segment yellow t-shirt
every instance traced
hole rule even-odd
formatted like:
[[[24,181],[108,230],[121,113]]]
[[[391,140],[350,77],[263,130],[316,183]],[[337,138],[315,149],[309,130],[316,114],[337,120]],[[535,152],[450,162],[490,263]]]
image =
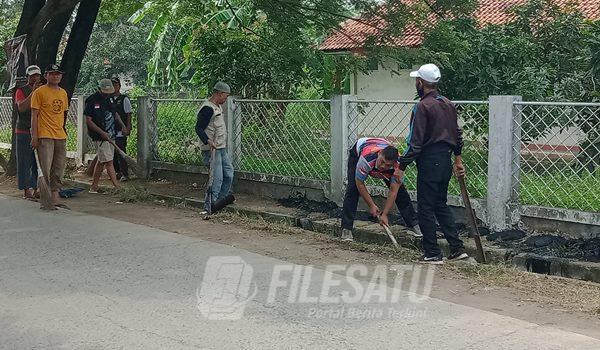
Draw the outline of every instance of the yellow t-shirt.
[[[68,138],[64,129],[65,117],[65,113],[68,109],[68,97],[66,91],[61,88],[55,89],[44,85],[33,91],[31,99],[31,109],[35,109],[39,110],[38,117],[38,138],[63,139]]]

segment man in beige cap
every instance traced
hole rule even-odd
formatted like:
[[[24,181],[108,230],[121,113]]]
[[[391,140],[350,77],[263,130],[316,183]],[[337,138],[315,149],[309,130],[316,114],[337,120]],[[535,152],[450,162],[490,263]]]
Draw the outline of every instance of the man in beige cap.
[[[97,92],[86,99],[85,104],[84,114],[88,128],[88,133],[90,137],[97,145],[97,162],[95,166],[93,177],[93,181],[89,193],[99,193],[99,183],[102,172],[106,169],[110,179],[115,188],[119,188],[113,163],[115,149],[113,145],[116,135],[115,124],[119,123],[121,128],[125,128],[118,114],[114,108],[111,97],[115,90],[112,83],[109,79],[102,79],[99,83],[99,88]]]
[[[210,169],[213,176],[212,189],[212,201],[216,202],[226,197],[229,193],[233,180],[234,170],[227,152],[227,136],[226,123],[222,112],[221,105],[225,103],[231,91],[229,86],[223,82],[217,82],[214,87],[211,97],[205,102],[201,106],[197,116],[197,121],[195,129],[204,146],[202,146],[204,163],[213,165],[215,169]],[[205,201],[205,211],[209,210],[207,201]],[[207,199],[211,197],[207,192]],[[213,154],[215,158],[213,161],[212,156]]]

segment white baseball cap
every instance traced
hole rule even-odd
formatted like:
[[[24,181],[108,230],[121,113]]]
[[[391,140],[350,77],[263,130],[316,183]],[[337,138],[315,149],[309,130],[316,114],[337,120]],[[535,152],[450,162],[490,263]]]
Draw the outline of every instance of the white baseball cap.
[[[40,74],[41,76],[41,69],[36,65],[32,65],[26,68],[26,75],[29,76],[36,74]]]
[[[410,73],[410,77],[416,78],[420,78],[430,83],[438,83],[441,78],[441,73],[438,67],[434,64],[425,64],[420,67],[418,71],[414,71]]]

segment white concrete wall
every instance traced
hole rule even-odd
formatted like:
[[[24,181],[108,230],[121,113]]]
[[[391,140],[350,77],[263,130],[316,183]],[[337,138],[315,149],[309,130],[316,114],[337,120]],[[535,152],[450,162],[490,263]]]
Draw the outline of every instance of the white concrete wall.
[[[351,79],[351,94],[356,96],[358,100],[414,100],[416,96],[415,83],[414,79],[408,76],[412,69],[397,70],[397,64],[390,61],[384,62],[379,64],[378,70],[374,70],[367,73],[358,72]],[[412,104],[402,104],[392,103],[388,104],[378,103],[371,103],[367,105],[361,104],[357,114],[358,119],[357,130],[358,136],[384,137],[404,142],[404,137],[408,136],[408,128],[412,108]],[[532,142],[539,145],[552,145],[577,146],[585,139],[585,135],[577,128],[571,127],[561,131],[560,128],[552,128],[546,135]]]
[[[351,94],[356,95],[358,100],[414,100],[416,95],[414,79],[409,77],[410,69],[398,70],[395,62],[384,62],[379,64],[378,70],[374,70],[367,73],[358,72],[351,80]],[[403,143],[408,131],[412,104],[392,104],[372,103],[367,105],[360,105],[357,115],[358,119],[357,131],[359,136],[384,137]]]
[[[398,70],[396,63],[385,61],[379,64],[379,70],[371,71],[367,74],[360,72],[353,77],[351,83],[351,94],[356,95],[358,99],[375,100],[414,100],[416,95],[414,79],[409,77],[410,69]]]

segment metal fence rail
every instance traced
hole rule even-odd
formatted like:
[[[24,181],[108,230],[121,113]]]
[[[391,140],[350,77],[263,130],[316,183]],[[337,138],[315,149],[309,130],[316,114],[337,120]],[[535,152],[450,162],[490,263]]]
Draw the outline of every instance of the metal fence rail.
[[[518,191],[521,204],[525,204],[574,209],[595,212],[600,212],[600,104],[580,103],[561,103],[519,102],[514,104],[520,116],[521,122],[519,126],[521,133],[520,142],[513,147],[518,156],[520,177]]]
[[[237,100],[234,107],[235,115],[239,117],[238,125],[232,135],[233,140],[232,144],[237,146],[232,152],[235,156],[235,168],[243,171],[320,180],[328,180],[330,176],[330,165],[331,161],[330,152],[330,100],[305,100],[301,101],[275,100]]]
[[[402,153],[406,148],[406,138],[409,133],[410,118],[417,101],[407,101],[357,100],[350,101],[348,109],[350,130],[348,144],[353,145],[359,137],[380,137],[388,140],[398,147]],[[488,104],[484,101],[455,101],[459,116],[459,122],[463,127],[465,143],[463,154],[464,161],[469,173],[468,187],[473,197],[485,198],[487,186],[487,163],[488,155],[487,136]],[[409,170],[406,174],[405,183],[408,190],[416,190],[416,171]],[[452,182],[450,186],[450,194],[460,195],[460,191],[457,184]],[[369,185],[381,185],[380,182],[371,179],[367,181]]]

